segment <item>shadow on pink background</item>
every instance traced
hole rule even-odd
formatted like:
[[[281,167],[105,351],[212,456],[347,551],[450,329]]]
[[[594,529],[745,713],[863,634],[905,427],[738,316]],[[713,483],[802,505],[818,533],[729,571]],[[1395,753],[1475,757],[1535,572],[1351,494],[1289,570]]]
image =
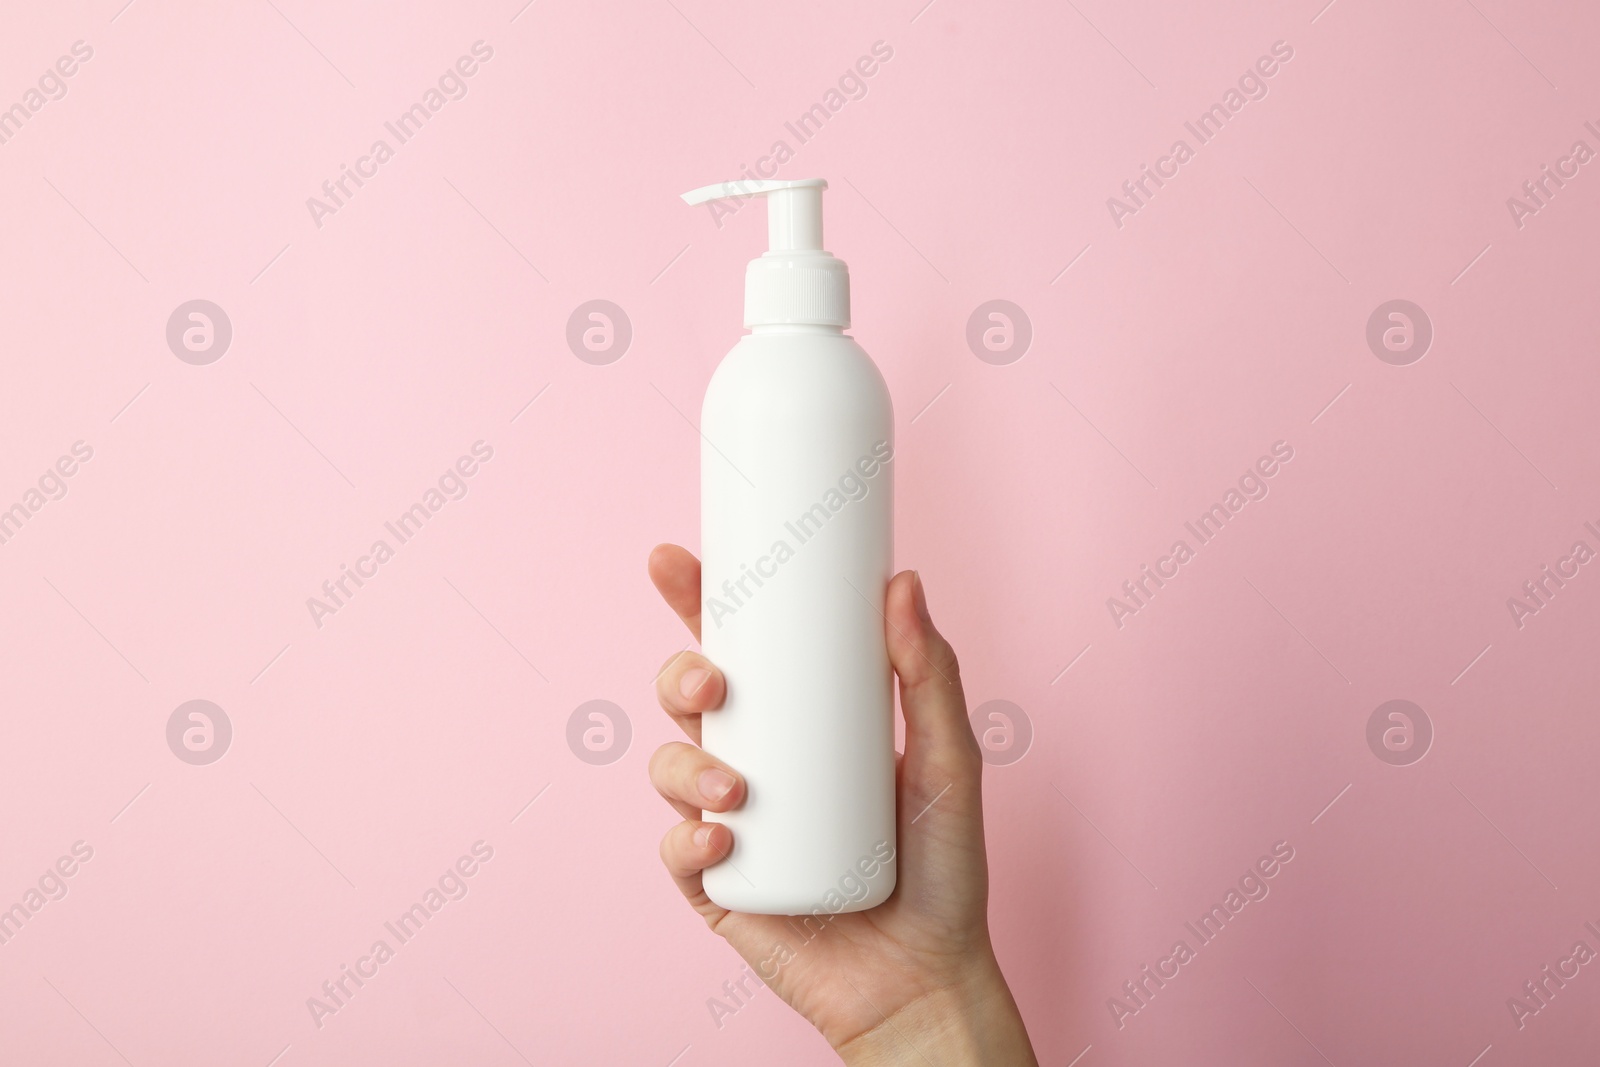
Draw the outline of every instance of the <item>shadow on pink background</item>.
[[[994,938],[1043,1063],[1577,1065],[1595,1048],[1600,969],[1586,965],[1520,1020],[1507,1003],[1600,927],[1597,804],[1600,565],[1575,561],[1575,541],[1600,552],[1596,266],[1600,165],[1571,155],[1600,148],[1594,12],[1553,2],[1111,4],[762,6],[672,2],[208,5],[110,0],[8,9],[0,42],[0,112],[5,376],[0,395],[0,707],[1,908],[0,1059],[15,1064],[811,1064],[831,1061],[826,1045],[767,991],[737,1004],[722,989],[744,966],[678,899],[655,854],[672,816],[646,782],[645,760],[675,730],[653,703],[653,673],[687,638],[644,579],[650,545],[698,542],[697,408],[712,367],[738,336],[743,263],[764,246],[760,207],[717,224],[676,194],[739,173],[785,141],[784,177],[827,177],[828,246],[852,266],[857,336],[883,367],[898,404],[899,563],[920,568],[975,703],[1013,701],[1035,734],[1026,754],[997,753],[987,775]],[[1294,856],[1204,947],[1189,931],[1275,845]],[[581,360],[567,344],[569,317],[595,299],[623,309],[631,339]],[[1204,545],[1187,529],[1280,442],[1292,454]],[[566,739],[575,708],[613,703],[611,763],[581,760]],[[969,347],[969,319],[990,300],[1011,301],[1012,348]],[[232,340],[183,336],[168,320],[195,299],[222,309]],[[1125,992],[1182,938],[1196,956],[1150,996]],[[1391,699],[1417,706],[1389,741],[1369,745],[1368,720]],[[348,966],[370,974],[331,1014],[307,1007]],[[1391,342],[1368,345],[1368,319],[1394,299],[1412,302]],[[464,59],[405,142],[386,129]],[[403,942],[386,929],[434,888],[440,907]],[[439,507],[403,542],[386,529],[434,488]],[[1222,102],[1228,122],[1203,142],[1185,126]],[[336,205],[323,191],[347,166],[368,172]],[[827,97],[876,44],[893,55]],[[836,102],[803,143],[786,123]],[[1129,599],[1146,564],[1171,576]]]

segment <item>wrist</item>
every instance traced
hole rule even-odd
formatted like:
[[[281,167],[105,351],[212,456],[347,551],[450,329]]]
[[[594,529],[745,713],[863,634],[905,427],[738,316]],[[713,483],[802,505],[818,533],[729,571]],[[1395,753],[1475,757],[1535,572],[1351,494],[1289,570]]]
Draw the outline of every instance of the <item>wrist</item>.
[[[1017,1006],[993,956],[968,967],[954,984],[940,987],[899,1008],[878,1025],[840,1046],[836,1051],[849,1067],[885,1067],[902,1064],[929,1067],[980,1065],[984,1067],[1038,1067]]]

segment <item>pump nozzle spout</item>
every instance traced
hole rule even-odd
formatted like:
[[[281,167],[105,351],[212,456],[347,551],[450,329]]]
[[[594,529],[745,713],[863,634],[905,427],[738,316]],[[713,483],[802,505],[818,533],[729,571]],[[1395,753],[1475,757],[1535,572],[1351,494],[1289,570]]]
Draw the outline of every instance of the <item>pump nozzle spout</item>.
[[[850,323],[849,279],[847,265],[823,249],[822,193],[827,187],[826,180],[817,178],[796,180],[738,180],[703,187],[681,195],[691,205],[732,198],[763,197],[767,200],[769,248],[765,255],[751,261],[746,273],[745,325],[808,324],[848,327]]]
[[[823,247],[821,193],[828,187],[825,179],[801,179],[797,180],[740,180],[711,185],[683,194],[685,203],[694,205],[717,199],[764,196],[768,202],[769,252],[821,251]]]

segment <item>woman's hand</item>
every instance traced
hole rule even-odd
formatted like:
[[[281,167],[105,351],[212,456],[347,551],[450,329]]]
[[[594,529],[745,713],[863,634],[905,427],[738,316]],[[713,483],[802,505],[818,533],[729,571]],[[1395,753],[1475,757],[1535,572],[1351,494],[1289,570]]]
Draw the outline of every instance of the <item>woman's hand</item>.
[[[686,651],[671,657],[656,680],[658,700],[694,743],[673,742],[659,748],[649,764],[652,783],[683,820],[669,830],[661,843],[661,859],[691,906],[755,968],[773,991],[817,1028],[847,1064],[1036,1064],[1022,1021],[993,954],[986,923],[987,875],[981,804],[981,754],[969,724],[954,651],[932,625],[920,579],[910,570],[894,577],[885,596],[886,638],[906,722],[904,755],[897,758],[898,884],[889,900],[872,910],[831,916],[819,934],[813,919],[803,927],[789,917],[731,912],[713,903],[703,890],[702,871],[728,854],[734,841],[728,826],[700,821],[701,812],[735,809],[745,795],[740,774],[700,749],[700,716],[719,708],[726,690],[720,672],[704,656]],[[650,555],[649,572],[655,586],[698,641],[701,634],[701,569],[698,560],[682,547],[661,544]],[[768,981],[775,960],[783,961]]]

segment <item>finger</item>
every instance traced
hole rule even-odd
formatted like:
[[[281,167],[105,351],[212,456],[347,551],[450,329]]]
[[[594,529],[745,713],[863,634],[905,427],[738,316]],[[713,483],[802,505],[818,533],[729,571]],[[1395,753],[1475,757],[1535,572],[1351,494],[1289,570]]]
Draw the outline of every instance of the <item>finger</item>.
[[[660,705],[698,745],[701,738],[700,714],[720,707],[725,694],[725,682],[719,670],[698,652],[682,651],[669,658],[656,678],[656,691]]]
[[[714,926],[718,917],[728,914],[708,897],[701,872],[724,857],[733,847],[733,831],[719,823],[702,822],[697,819],[688,819],[671,828],[661,840],[661,861],[687,901]]]
[[[652,581],[666,602],[680,617],[688,627],[697,642],[701,637],[701,567],[698,559],[686,549],[672,544],[660,544],[653,549],[649,557],[647,568]]]
[[[952,647],[933,625],[919,576],[912,570],[897,575],[888,586],[885,608],[887,646],[900,686],[901,704],[906,724],[905,779],[917,794],[932,791],[916,805],[918,809],[953,782],[954,800],[977,799],[981,772],[981,753],[970,726],[957,658]],[[918,796],[907,798],[916,804]]]
[[[699,747],[682,742],[671,742],[657,749],[650,760],[649,773],[651,781],[659,793],[676,807],[687,818],[697,818],[701,811],[727,811],[737,806],[744,797],[744,783],[737,773]]]
[[[895,577],[887,589],[885,611],[889,657],[901,684],[908,733],[907,744],[908,752],[914,741],[941,750],[977,752],[969,723],[957,656],[948,641],[937,631],[929,615],[925,593],[916,571],[905,571]]]

